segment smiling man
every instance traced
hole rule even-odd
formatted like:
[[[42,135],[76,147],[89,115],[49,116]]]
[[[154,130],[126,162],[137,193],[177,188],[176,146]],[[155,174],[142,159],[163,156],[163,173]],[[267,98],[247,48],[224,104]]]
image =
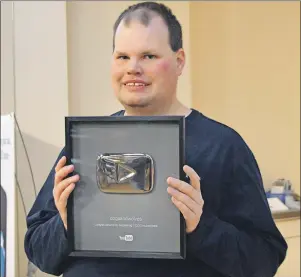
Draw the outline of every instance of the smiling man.
[[[114,49],[112,60],[112,80],[113,88],[118,99],[125,108],[127,115],[138,115],[187,114],[191,111],[182,105],[177,99],[176,95],[178,78],[181,74],[185,64],[185,54],[182,47],[181,28],[176,19],[169,19],[173,29],[178,36],[170,38],[169,31],[163,18],[156,13],[145,9],[140,10],[138,9],[124,14],[121,21],[118,20],[115,26]]]
[[[232,129],[207,117],[200,112],[185,106],[177,100],[177,83],[185,64],[185,53],[182,46],[182,37],[181,26],[170,10],[162,4],[147,2],[131,6],[120,15],[114,26],[113,51],[111,68],[112,76],[112,84],[116,97],[125,108],[111,116],[181,115],[185,116],[186,124],[185,138],[186,144],[185,154],[187,162],[183,169],[189,177],[190,183],[170,177],[166,180],[167,193],[171,196],[171,201],[183,215],[186,222],[187,250],[187,260],[116,259],[112,258],[86,259],[68,257],[68,247],[66,234],[67,224],[67,216],[66,207],[69,196],[81,176],[66,177],[75,168],[71,165],[67,166],[64,148],[53,167],[27,218],[28,229],[25,239],[25,248],[28,258],[43,271],[56,275],[64,274],[65,277],[99,276],[142,277],[189,277],[193,276],[212,277],[224,276],[239,277],[273,277],[286,256],[287,245],[274,223],[266,200],[259,168],[251,151],[239,134]]]

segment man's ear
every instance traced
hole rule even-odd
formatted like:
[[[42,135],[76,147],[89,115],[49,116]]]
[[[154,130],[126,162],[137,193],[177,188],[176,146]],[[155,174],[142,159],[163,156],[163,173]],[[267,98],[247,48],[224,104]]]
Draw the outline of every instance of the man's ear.
[[[176,54],[177,71],[177,75],[179,76],[181,75],[185,65],[185,53],[184,48],[183,50],[182,48],[178,50]]]

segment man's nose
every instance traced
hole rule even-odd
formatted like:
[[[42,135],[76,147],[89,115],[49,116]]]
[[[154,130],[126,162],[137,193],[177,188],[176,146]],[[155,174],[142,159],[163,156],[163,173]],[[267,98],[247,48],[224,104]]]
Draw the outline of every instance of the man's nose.
[[[138,60],[136,59],[130,59],[129,63],[128,64],[127,73],[133,75],[141,74],[142,73],[142,69],[140,64]]]

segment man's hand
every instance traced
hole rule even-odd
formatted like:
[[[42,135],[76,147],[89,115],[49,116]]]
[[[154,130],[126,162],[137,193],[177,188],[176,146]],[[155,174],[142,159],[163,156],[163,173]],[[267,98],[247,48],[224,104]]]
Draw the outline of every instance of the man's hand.
[[[75,186],[75,181],[76,183],[79,179],[79,175],[75,175],[67,178],[66,179],[64,178],[74,170],[74,166],[72,165],[65,166],[66,162],[66,158],[65,156],[60,159],[55,168],[55,173],[56,171],[55,177],[53,193],[55,204],[58,210],[64,224],[66,231],[67,229],[67,201],[69,197]]]
[[[203,211],[203,207],[204,201],[203,201],[200,189],[200,178],[194,170],[186,164],[183,168],[184,171],[190,179],[190,184],[180,180],[170,177],[166,180],[169,186],[167,189],[168,193],[171,195],[171,199],[174,204],[179,210],[182,214],[186,222],[186,232],[190,233],[194,231],[198,224]]]

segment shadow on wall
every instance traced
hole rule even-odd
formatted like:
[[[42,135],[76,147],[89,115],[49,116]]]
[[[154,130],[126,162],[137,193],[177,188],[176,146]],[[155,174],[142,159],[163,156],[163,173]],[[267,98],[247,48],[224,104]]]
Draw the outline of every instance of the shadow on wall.
[[[26,216],[30,210],[34,202],[36,197],[44,183],[61,150],[61,148],[44,142],[44,141],[39,140],[34,137],[22,132],[22,138],[18,129],[16,129],[16,176],[21,190],[17,192],[17,247],[18,269],[17,267],[18,276],[27,276],[27,263],[28,263],[26,255],[24,251],[24,237],[27,229],[26,222]],[[22,139],[23,139],[26,149],[25,151]],[[26,151],[28,155],[30,166],[27,158]],[[35,182],[36,189],[34,189],[34,184]],[[22,195],[21,198],[20,191]]]

